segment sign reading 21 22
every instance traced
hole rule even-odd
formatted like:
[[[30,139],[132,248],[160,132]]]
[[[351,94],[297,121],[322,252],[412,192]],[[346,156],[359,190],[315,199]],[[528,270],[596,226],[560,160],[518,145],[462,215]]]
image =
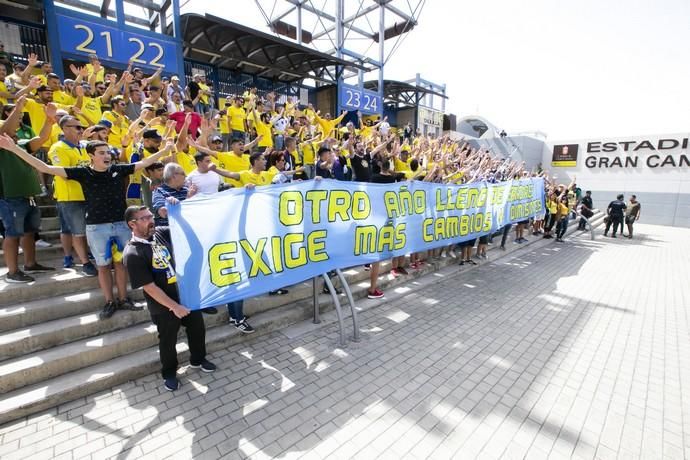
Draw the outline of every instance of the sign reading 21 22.
[[[125,65],[131,61],[136,66],[162,68],[167,73],[178,73],[177,64],[177,43],[173,40],[166,40],[162,34],[160,38],[128,31],[116,27],[103,24],[99,22],[86,20],[60,14],[56,14],[61,51],[65,53],[85,55],[97,54],[100,59],[119,63]]]

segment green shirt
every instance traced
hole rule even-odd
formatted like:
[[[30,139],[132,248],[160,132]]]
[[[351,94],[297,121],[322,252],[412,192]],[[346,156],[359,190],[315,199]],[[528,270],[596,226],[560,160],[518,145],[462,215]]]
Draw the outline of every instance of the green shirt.
[[[41,190],[36,171],[14,153],[0,149],[0,176],[3,198],[26,198],[41,195]],[[27,150],[28,140],[20,140],[18,145]]]

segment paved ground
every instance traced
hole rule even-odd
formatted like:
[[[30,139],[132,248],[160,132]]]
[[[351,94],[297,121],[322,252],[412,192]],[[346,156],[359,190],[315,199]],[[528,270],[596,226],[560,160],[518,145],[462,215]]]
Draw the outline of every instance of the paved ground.
[[[690,230],[639,225],[640,240],[572,240],[565,245],[547,244],[458,275],[448,271],[423,279],[383,301],[364,302],[362,342],[337,349],[335,325],[315,329],[299,325],[212,355],[220,370],[211,376],[182,368],[183,389],[173,394],[161,390],[158,375],[152,375],[0,429],[0,458],[15,458],[247,458],[526,458],[690,458],[690,331],[688,319],[690,303]]]

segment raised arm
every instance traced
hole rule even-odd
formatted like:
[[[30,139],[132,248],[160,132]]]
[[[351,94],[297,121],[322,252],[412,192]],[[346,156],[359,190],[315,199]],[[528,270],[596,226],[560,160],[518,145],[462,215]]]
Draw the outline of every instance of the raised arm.
[[[160,158],[169,154],[174,150],[174,143],[172,139],[167,139],[165,147],[156,153],[138,162],[134,163],[135,171],[141,170],[158,161]]]
[[[67,176],[65,169],[61,167],[51,166],[31,155],[20,147],[6,134],[2,134],[0,137],[0,147],[13,153],[28,164],[40,172],[66,178]]]

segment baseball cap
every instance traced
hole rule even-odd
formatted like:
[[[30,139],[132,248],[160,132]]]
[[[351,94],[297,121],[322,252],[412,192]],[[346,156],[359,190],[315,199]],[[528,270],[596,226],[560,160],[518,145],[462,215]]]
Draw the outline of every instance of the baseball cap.
[[[109,120],[105,119],[102,119],[98,121],[97,125],[99,125],[108,128],[112,128],[112,124]]]
[[[53,91],[51,88],[46,85],[41,85],[35,90],[38,92],[49,91]]]
[[[162,136],[160,135],[156,129],[148,129],[144,131],[143,136],[144,139],[151,139],[162,140]]]
[[[148,103],[143,103],[141,107],[141,110],[149,109],[153,110],[154,108],[154,106]]]
[[[220,136],[216,135],[215,135],[210,138],[211,142],[222,142],[222,138]]]

